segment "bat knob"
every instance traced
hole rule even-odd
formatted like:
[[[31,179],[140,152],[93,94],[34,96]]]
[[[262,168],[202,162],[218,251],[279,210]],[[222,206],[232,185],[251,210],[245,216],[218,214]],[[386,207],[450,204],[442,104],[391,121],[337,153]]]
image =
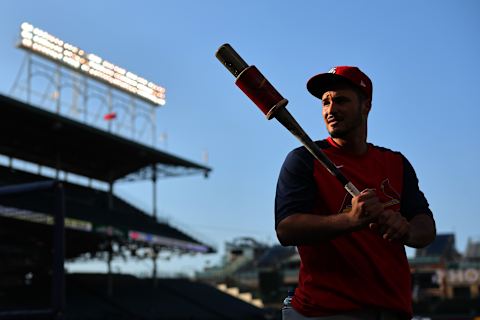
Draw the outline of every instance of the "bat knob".
[[[215,54],[216,58],[237,78],[241,72],[249,66],[234,49],[227,43],[220,46],[220,47]]]

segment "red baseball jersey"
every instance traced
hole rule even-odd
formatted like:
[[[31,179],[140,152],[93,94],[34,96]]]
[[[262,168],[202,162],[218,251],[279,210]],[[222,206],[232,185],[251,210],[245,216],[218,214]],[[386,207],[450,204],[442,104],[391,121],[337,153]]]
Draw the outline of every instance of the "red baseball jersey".
[[[398,241],[389,242],[372,230],[366,228],[361,230],[341,235],[331,240],[320,242],[315,245],[304,245],[298,246],[301,262],[298,285],[291,305],[304,316],[320,316],[338,314],[369,308],[385,309],[403,313],[407,316],[412,315],[411,286],[411,278],[408,262],[403,244]],[[375,189],[378,196],[387,208],[399,211],[409,220],[417,214],[425,214],[432,215],[427,201],[418,186],[418,181],[413,168],[405,157],[400,153],[369,144],[368,150],[364,155],[356,156],[343,152],[332,139],[316,142],[326,154],[353,184],[360,190],[368,188]],[[342,186],[303,146],[289,153],[282,167],[278,182],[275,203],[275,211],[276,225],[287,216],[297,213],[307,213],[321,215],[341,214],[351,209],[351,197]]]

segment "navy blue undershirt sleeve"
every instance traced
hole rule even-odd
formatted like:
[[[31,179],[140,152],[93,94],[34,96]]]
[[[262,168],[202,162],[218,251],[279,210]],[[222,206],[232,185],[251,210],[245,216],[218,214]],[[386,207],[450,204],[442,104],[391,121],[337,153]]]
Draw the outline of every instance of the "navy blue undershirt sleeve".
[[[276,189],[275,206],[275,228],[278,226],[279,222],[287,217],[296,213],[308,213],[312,211],[314,206],[314,199],[316,191],[316,185],[313,176],[313,157],[303,146],[290,152],[287,156],[282,166],[279,176]]]
[[[419,214],[426,214],[433,218],[433,215],[429,207],[428,202],[423,193],[419,188],[418,184],[418,180],[414,169],[408,160],[402,155],[403,161],[403,186],[400,212],[408,219],[406,220],[410,220],[415,216]]]

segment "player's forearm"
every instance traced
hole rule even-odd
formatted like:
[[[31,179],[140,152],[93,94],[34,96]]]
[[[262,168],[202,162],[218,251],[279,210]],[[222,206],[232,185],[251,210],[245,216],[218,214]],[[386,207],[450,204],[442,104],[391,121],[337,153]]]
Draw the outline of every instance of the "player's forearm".
[[[292,246],[314,244],[322,241],[331,239],[341,234],[353,231],[359,227],[345,214],[339,214],[324,216],[311,214],[299,213],[287,217],[279,223],[276,230],[278,239],[283,246]]]
[[[435,239],[436,235],[436,229],[434,220],[430,216],[426,214],[417,215],[409,221],[410,225],[410,229],[405,239],[404,244],[407,246],[415,248],[421,248],[426,246],[430,244]]]

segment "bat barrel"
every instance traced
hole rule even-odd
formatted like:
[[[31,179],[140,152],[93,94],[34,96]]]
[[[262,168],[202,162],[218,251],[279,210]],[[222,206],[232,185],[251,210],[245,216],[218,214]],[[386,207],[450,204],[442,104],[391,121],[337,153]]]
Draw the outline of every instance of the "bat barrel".
[[[249,66],[236,51],[232,48],[230,44],[226,43],[219,47],[215,55],[217,58],[236,78],[235,84],[253,101],[262,112],[266,115],[267,119],[271,119],[277,110],[286,106],[288,102],[270,83],[255,66]]]
[[[250,66],[242,71],[235,81],[236,85],[253,101],[262,112],[266,115],[267,119],[271,119],[278,108],[285,107],[288,102],[273,86],[255,66]]]

